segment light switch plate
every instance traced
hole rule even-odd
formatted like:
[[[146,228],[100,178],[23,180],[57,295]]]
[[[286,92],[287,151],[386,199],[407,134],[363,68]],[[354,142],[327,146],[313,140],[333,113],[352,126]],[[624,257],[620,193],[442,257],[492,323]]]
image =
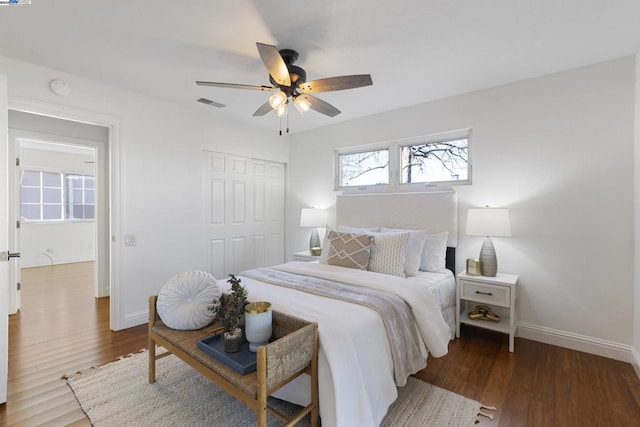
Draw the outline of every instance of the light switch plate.
[[[132,234],[126,234],[124,240],[124,245],[127,247],[136,246],[137,244],[137,242],[136,235]]]

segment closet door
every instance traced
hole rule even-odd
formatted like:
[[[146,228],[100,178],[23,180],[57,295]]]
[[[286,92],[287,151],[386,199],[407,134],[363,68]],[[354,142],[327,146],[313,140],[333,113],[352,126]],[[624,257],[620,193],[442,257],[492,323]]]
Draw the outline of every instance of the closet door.
[[[237,274],[244,270],[256,267],[275,265],[284,262],[284,218],[285,164],[236,156],[222,153],[204,151],[203,156],[203,191],[205,227],[205,251],[208,262],[208,270],[218,279],[224,278],[231,274]]]

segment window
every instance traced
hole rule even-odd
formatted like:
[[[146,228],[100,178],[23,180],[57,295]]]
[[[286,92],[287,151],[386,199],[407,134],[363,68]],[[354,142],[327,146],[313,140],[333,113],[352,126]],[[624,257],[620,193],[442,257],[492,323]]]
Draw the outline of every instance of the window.
[[[74,174],[66,174],[66,180],[67,184],[66,191],[66,211],[67,219],[93,219],[95,212],[95,188],[94,184],[95,180],[93,176],[80,175]]]
[[[50,220],[63,220],[63,214],[62,173],[35,171],[23,171],[21,181],[21,216],[26,219],[39,221]]]
[[[55,172],[31,170],[22,170],[21,175],[21,197],[21,217],[26,220],[35,221],[58,221],[68,219],[95,219],[95,181],[93,176]]]
[[[416,144],[400,147],[401,165],[401,184],[420,183],[437,183],[463,181],[469,180],[469,138],[458,139]]]
[[[471,170],[470,151],[471,129],[454,131],[426,136],[414,137],[383,144],[376,144],[364,149],[335,151],[335,180],[336,190],[351,192],[425,191],[424,186],[445,186],[471,184]]]
[[[349,153],[343,153],[338,155],[339,160],[339,187],[345,187],[379,185],[389,184],[389,149],[378,150]]]

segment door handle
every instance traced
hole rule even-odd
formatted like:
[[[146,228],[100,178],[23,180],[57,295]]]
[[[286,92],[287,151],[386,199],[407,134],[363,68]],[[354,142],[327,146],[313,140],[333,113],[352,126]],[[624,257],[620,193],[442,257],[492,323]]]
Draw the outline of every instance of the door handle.
[[[2,251],[4,252],[0,252],[0,262],[7,262],[11,259],[9,258],[16,258],[20,257],[20,253],[12,253],[8,251]]]

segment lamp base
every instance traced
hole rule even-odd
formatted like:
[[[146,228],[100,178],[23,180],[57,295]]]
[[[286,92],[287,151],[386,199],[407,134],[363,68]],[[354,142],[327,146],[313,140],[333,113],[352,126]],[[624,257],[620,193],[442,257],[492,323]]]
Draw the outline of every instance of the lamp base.
[[[479,257],[481,270],[481,275],[489,277],[495,277],[497,274],[497,260],[494,246],[490,237],[486,237],[482,245],[480,255]]]
[[[317,229],[318,228],[313,228],[312,231],[309,244],[309,249],[312,255],[316,256],[320,255],[321,249],[320,241],[319,236]]]

